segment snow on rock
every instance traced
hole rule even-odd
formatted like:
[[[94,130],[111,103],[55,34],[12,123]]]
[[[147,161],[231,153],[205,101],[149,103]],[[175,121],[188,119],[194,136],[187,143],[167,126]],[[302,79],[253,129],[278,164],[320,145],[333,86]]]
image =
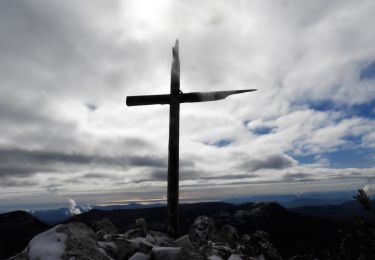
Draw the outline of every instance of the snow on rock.
[[[189,235],[184,235],[175,240],[161,232],[149,230],[146,223],[143,219],[137,221],[138,227],[123,234],[115,234],[115,229],[109,220],[94,223],[94,230],[82,223],[70,223],[57,226],[33,238],[26,249],[20,254],[10,259],[13,260],[78,260],[82,259],[99,260],[125,259],[138,260],[202,260],[206,259],[215,260],[227,259],[232,260],[252,259],[261,260],[282,260],[279,252],[274,248],[265,232],[258,231],[249,235],[245,234],[240,238],[235,227],[228,225],[223,225],[219,232],[215,227],[213,219],[202,215],[196,219],[189,231]]]
[[[240,256],[236,254],[232,254],[228,259],[229,260],[242,260],[244,259]]]
[[[142,253],[138,252],[137,251],[134,255],[129,258],[129,260],[149,260],[150,258],[151,257],[147,254]]]
[[[31,260],[60,260],[64,252],[65,248],[65,242],[67,238],[67,235],[63,233],[57,231],[60,225],[59,225],[34,237],[30,242],[27,248],[25,249],[27,253],[27,258]]]
[[[223,258],[220,258],[222,257],[215,255],[211,255],[213,256],[210,256],[206,259],[213,260],[223,260]]]
[[[53,228],[34,237],[26,248],[21,254],[17,255],[9,259],[16,260],[69,260],[73,259],[76,260],[80,259],[101,260],[109,260],[113,259],[108,255],[117,251],[116,245],[113,243],[101,243],[97,241],[94,231],[82,223],[76,223],[71,223],[58,225]]]
[[[188,235],[184,235],[174,241],[174,243],[175,245],[180,247],[191,248],[192,246],[192,244]]]
[[[154,246],[151,252],[151,258],[155,260],[175,260],[179,259],[178,257],[181,250],[181,248],[179,247],[164,247]]]

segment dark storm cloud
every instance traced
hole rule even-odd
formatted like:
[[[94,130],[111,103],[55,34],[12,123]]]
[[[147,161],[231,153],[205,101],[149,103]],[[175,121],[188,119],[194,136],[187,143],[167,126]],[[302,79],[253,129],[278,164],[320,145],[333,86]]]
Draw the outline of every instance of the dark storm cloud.
[[[46,190],[47,191],[51,193],[57,193],[60,189],[61,185],[57,184],[50,184],[44,187]]]
[[[365,174],[359,175],[341,175],[337,174],[335,175],[331,175],[330,178],[332,180],[337,180],[335,181],[344,180],[356,180],[360,179],[366,181],[367,179],[367,181],[371,179],[375,179],[375,177],[372,177],[364,175]]]
[[[157,169],[151,172],[150,176],[152,177],[148,180],[159,181],[166,180],[167,176],[167,168],[163,168],[165,169]]]
[[[89,163],[94,159],[88,156],[77,154],[67,154],[58,152],[36,151],[30,150],[12,149],[8,149],[0,148],[0,163],[24,163],[41,164],[61,162],[66,163],[74,163],[78,164],[85,163]]]
[[[62,172],[69,167],[74,166],[87,167],[92,164],[101,166],[112,167],[120,167],[123,169],[127,169],[130,167],[156,167],[154,168],[166,167],[166,158],[147,156],[121,156],[115,157],[95,155],[90,155],[74,153],[66,153],[50,151],[20,150],[22,149],[6,149],[2,148],[0,151],[0,178],[3,178],[11,176],[18,177],[27,177],[39,172]],[[86,174],[85,177],[96,178],[104,177],[105,175],[92,173],[90,174]]]
[[[9,165],[0,165],[0,178],[5,177],[14,177],[21,178],[28,177],[35,174],[35,173],[52,169],[45,167],[32,166],[34,165],[27,166],[16,164],[11,164]]]
[[[212,173],[193,169],[189,168],[181,168],[179,177],[180,181],[191,180],[196,180],[194,181],[203,180],[231,180],[247,178],[251,178],[258,177],[258,175],[252,174],[230,174],[226,175],[212,176]],[[167,180],[167,170],[166,168],[164,169],[155,169],[151,172],[150,177],[152,177],[146,180],[148,181],[163,181]]]
[[[0,187],[23,187],[34,186],[38,184],[39,184],[39,182],[34,180],[32,180],[26,179],[28,180],[23,179],[19,180],[21,179],[8,178],[4,179],[0,177]]]
[[[303,173],[290,173],[288,174],[287,174],[282,177],[282,181],[288,182],[293,181],[312,181],[313,174]]]
[[[282,169],[290,167],[294,165],[295,165],[295,161],[291,158],[284,155],[270,155],[272,156],[267,156],[263,159],[250,159],[241,165],[240,168],[247,171],[256,171],[262,169]]]
[[[190,167],[194,163],[189,163],[189,161],[185,159],[186,168],[182,165],[180,165],[180,172],[179,177],[180,181],[187,180],[196,180],[200,179],[202,175],[206,174],[208,174],[203,171],[196,170]],[[150,172],[149,173],[150,178],[147,179],[147,181],[166,181],[167,179],[167,174],[168,172],[167,167],[163,167],[165,168],[154,169]]]
[[[84,174],[83,177],[84,178],[97,179],[101,179],[112,178],[113,176],[112,174],[104,173],[86,173],[88,174]]]
[[[128,162],[126,163],[132,165],[130,166],[135,166],[139,167],[143,166],[148,167],[165,167],[167,166],[167,162],[166,158],[161,158],[149,156],[132,156],[127,160]]]
[[[237,179],[252,178],[259,177],[259,175],[253,174],[236,174],[232,175],[228,175],[214,176],[210,176],[204,177],[206,176],[200,177],[200,179],[207,180],[233,180]]]
[[[157,59],[153,56],[163,55],[158,51],[152,51],[152,41],[140,41],[124,36],[119,28],[109,26],[103,29],[99,21],[105,21],[112,22],[118,19],[121,14],[117,5],[122,5],[121,1],[114,1],[110,3],[105,3],[98,1],[82,1],[73,5],[69,2],[53,2],[41,0],[21,1],[0,1],[0,31],[1,45],[0,76],[2,80],[2,84],[7,83],[9,87],[0,87],[0,92],[13,92],[15,96],[10,99],[16,107],[21,103],[19,98],[23,96],[30,99],[38,99],[38,110],[45,110],[45,106],[57,99],[67,97],[80,99],[87,104],[87,108],[92,111],[97,109],[96,101],[113,96],[118,97],[119,91],[123,91],[127,85],[138,79],[135,72],[142,68],[144,75],[153,76]]]
[[[150,149],[153,145],[153,144],[145,140],[145,139],[133,137],[126,137],[128,138],[115,139],[115,140],[117,144],[121,144],[121,147],[124,147],[130,150],[133,149],[141,149],[139,148],[146,149]]]
[[[129,166],[142,167],[165,167],[166,165],[165,158],[154,157],[150,156],[144,156],[114,157],[95,155],[90,155],[75,153],[66,153],[50,151],[25,150],[17,149],[8,149],[0,148],[0,164],[17,164],[21,163],[38,165],[58,163],[77,164],[89,164],[91,163],[107,165]]]
[[[150,182],[156,181],[156,180],[149,178],[140,178],[142,179],[137,179],[126,181],[119,182],[115,183],[118,185],[129,184],[137,184],[141,183]],[[166,181],[166,179],[163,180]],[[161,179],[160,181],[162,181]]]
[[[217,183],[206,182],[209,180],[201,180],[196,183],[192,184],[182,184],[179,186],[184,187],[208,187],[212,188],[214,186],[218,186],[216,185],[223,186],[230,186],[228,187],[235,186],[259,184],[277,184],[281,182],[279,181],[271,181],[273,180],[267,181],[268,180],[260,181],[254,181],[232,180],[228,180],[224,183],[216,184]]]
[[[279,179],[271,180],[249,180],[243,181],[245,180],[228,179],[225,183],[221,183],[218,185],[223,186],[239,186],[247,185],[268,184],[280,184],[284,183],[301,182],[316,182],[320,180],[318,179],[313,179],[293,180],[284,180],[277,178]],[[189,185],[191,184],[186,185],[186,184],[181,185],[181,186],[186,187],[205,186],[209,185],[210,186],[214,186],[218,184],[209,183],[205,182],[208,180],[202,180],[202,181],[195,184]]]

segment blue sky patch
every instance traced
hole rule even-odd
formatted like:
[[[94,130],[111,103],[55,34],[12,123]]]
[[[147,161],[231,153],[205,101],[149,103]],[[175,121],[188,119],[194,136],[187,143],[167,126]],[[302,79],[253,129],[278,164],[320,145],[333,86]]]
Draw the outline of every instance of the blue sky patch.
[[[360,71],[360,80],[373,79],[375,79],[375,61],[373,61],[370,63],[364,68]]]
[[[345,114],[345,118],[356,117],[370,118],[373,119],[375,118],[375,99],[372,100],[366,103],[353,105],[353,106],[338,104],[331,100],[325,99],[327,100],[321,100],[312,102],[308,102],[308,107],[313,110],[322,112],[327,111],[340,111],[344,113]]]
[[[252,129],[252,132],[257,135],[264,135],[268,134],[272,132],[273,128],[269,127],[258,127],[254,129]]]
[[[353,149],[347,149],[339,150],[335,152],[325,154],[330,161],[332,167],[339,168],[353,167],[364,168],[371,167],[375,166],[373,158],[374,154],[374,149],[368,148],[357,148]]]
[[[266,135],[272,132],[273,130],[273,128],[271,127],[262,127],[262,126],[254,128],[249,129],[248,126],[248,125],[251,121],[252,120],[247,120],[243,122],[244,125],[248,130],[249,131],[256,135]]]
[[[355,105],[351,108],[350,109],[352,114],[362,117],[375,119],[375,99],[371,101],[363,104],[357,105]]]
[[[215,146],[220,147],[224,147],[229,145],[233,142],[231,140],[227,139],[223,139],[218,141],[212,144]]]
[[[221,147],[225,147],[231,144],[232,144],[232,140],[226,139],[222,139],[213,143],[206,142],[202,142],[206,145],[215,146],[221,148]]]
[[[319,157],[323,158],[327,158],[330,162],[330,167],[335,168],[350,168],[354,167],[363,168],[374,167],[375,165],[373,158],[375,154],[375,149],[371,148],[359,148],[357,147],[353,149],[344,149],[333,152],[320,153]],[[309,155],[297,156],[292,154],[288,154],[291,156],[301,164],[311,164],[317,161],[316,155]]]
[[[340,110],[340,106],[339,108],[332,100],[328,100],[322,100],[311,102],[308,103],[309,108],[314,110],[317,111],[323,111],[336,110]]]

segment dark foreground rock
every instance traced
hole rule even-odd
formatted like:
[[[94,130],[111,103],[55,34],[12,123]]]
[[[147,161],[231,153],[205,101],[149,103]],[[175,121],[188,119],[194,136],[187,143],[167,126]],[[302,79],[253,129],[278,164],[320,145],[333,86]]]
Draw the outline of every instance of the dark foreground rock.
[[[8,213],[0,214],[0,259],[5,259],[10,256],[15,254],[23,250],[30,240],[36,235],[49,229],[51,227],[46,224],[40,221],[29,213],[24,211],[15,211]]]
[[[248,259],[282,259],[277,250],[268,239],[268,235],[264,232],[258,232],[248,235],[244,235],[240,238],[237,231],[233,226],[227,225],[217,230],[212,219],[205,216],[199,216],[191,227],[188,235],[184,235],[175,240],[161,232],[149,230],[147,224],[144,219],[139,219],[135,222],[137,227],[122,234],[117,233],[117,231],[108,220],[93,223],[93,229],[82,223],[71,223],[59,225],[34,237],[23,251],[10,259],[15,260],[48,260],[52,259],[73,260],[89,259],[94,260],[126,259],[137,260],[199,260],[210,259],[214,260],[227,259],[233,260]]]
[[[187,234],[197,218],[203,215],[207,216],[215,221],[216,232],[219,232],[223,226],[228,225],[235,227],[238,231],[240,239],[243,234],[251,234],[259,230],[266,231],[269,236],[269,239],[285,259],[297,255],[313,255],[313,257],[320,259],[333,258],[338,259],[338,254],[343,236],[347,231],[349,227],[354,225],[353,220],[346,220],[326,219],[302,215],[286,209],[276,203],[270,202],[260,202],[258,203],[249,203],[238,205],[234,205],[226,203],[203,203],[183,204],[179,205],[180,215],[180,235]],[[137,227],[135,223],[136,219],[143,218],[147,221],[148,229],[162,231],[166,230],[167,209],[162,208],[154,208],[130,210],[114,210],[110,211],[94,210],[77,215],[66,222],[82,222],[91,227],[92,222],[107,218],[116,226],[120,233],[124,233]]]
[[[97,255],[101,259],[154,259],[168,256],[173,259],[281,259],[281,255],[285,259],[375,259],[375,223],[358,218],[344,220],[322,219],[290,212],[276,203],[249,203],[236,206],[216,203],[211,208],[209,203],[200,204],[182,207],[181,230],[181,236],[176,240],[171,239],[166,234],[157,231],[163,230],[160,225],[165,219],[158,208],[154,211],[143,210],[141,216],[135,211],[115,211],[111,211],[109,215],[99,216],[85,219],[85,212],[80,217],[87,226],[81,225],[70,226],[65,224],[44,234],[49,238],[44,240],[57,242],[37,247],[41,238],[36,239],[35,235],[27,237],[29,227],[38,226],[33,224],[40,222],[30,219],[25,213],[8,215],[8,219],[0,217],[0,224],[5,223],[0,230],[0,237],[6,238],[6,243],[12,240],[13,245],[18,245],[19,249],[9,253],[10,246],[0,243],[0,253],[8,249],[8,254],[0,258],[5,259],[28,247],[19,257],[32,253],[44,253],[39,259],[54,259],[44,257],[60,251],[59,260],[64,254],[74,259],[87,259],[84,255]],[[126,221],[127,229],[121,229],[115,221]],[[74,253],[78,248],[80,252]]]

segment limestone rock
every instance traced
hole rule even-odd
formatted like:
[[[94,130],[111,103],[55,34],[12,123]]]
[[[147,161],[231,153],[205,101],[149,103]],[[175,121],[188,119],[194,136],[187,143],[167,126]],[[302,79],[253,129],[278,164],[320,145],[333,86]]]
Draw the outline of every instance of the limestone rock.
[[[235,227],[228,225],[223,225],[219,231],[215,228],[213,220],[205,216],[199,216],[189,230],[189,235],[184,235],[175,240],[161,232],[149,230],[143,218],[136,221],[137,228],[129,231],[124,234],[117,234],[115,229],[108,219],[93,223],[94,230],[81,223],[71,223],[57,226],[33,238],[28,247],[22,253],[10,259],[15,260],[48,260],[52,259],[73,260],[110,260],[114,259],[149,260],[198,260],[211,259],[250,260],[278,260],[282,259],[279,253],[273,246],[265,232],[258,231],[250,235],[243,235],[241,240]]]
[[[134,255],[129,258],[129,260],[149,260],[150,258],[151,257],[147,254],[142,253],[138,252],[137,251]],[[127,259],[126,257],[125,259]]]
[[[191,248],[192,246],[192,244],[188,235],[184,235],[174,241],[174,244],[179,247],[187,248]]]
[[[65,250],[62,256],[63,260],[77,259],[81,259],[102,260],[111,259],[110,255],[107,255],[105,251],[97,242],[95,234],[89,227],[82,223],[69,223],[65,225],[61,225],[57,228],[57,232],[63,233],[67,235],[67,238],[65,242]]]
[[[243,243],[242,251],[244,254],[250,256],[255,257],[259,257],[263,256],[265,259],[270,260],[282,260],[282,258],[279,252],[278,251],[272,244],[269,240],[268,234],[266,232],[262,231],[257,231],[249,235],[243,235],[241,239],[242,245]]]
[[[46,260],[55,259],[70,260],[74,259],[85,260],[108,260],[112,259],[101,246],[105,246],[97,243],[95,233],[89,227],[82,223],[74,223],[59,225],[34,237],[24,251],[20,254],[12,258],[14,260]],[[109,246],[107,243],[105,247]]]
[[[181,248],[179,247],[160,247],[156,246],[152,249],[151,254],[151,259],[156,260],[177,260],[179,259],[179,255],[181,251]]]
[[[136,225],[139,230],[140,230],[142,235],[145,236],[149,233],[149,231],[147,223],[145,219],[143,218],[138,218],[140,219],[136,219]]]
[[[194,222],[190,228],[189,233],[189,237],[194,246],[199,247],[206,245],[209,241],[212,241],[213,237],[215,234],[216,229],[215,228],[213,219],[210,218],[206,216],[199,216]]]
[[[94,221],[91,226],[94,231],[95,232],[98,239],[99,240],[103,241],[104,239],[105,241],[104,236],[108,234],[114,234],[118,233],[118,230],[112,223],[108,218],[105,218],[99,221]]]
[[[239,240],[239,236],[237,231],[236,228],[230,225],[224,225],[219,232],[218,237],[219,241],[225,242],[229,244],[231,247],[236,248]]]

